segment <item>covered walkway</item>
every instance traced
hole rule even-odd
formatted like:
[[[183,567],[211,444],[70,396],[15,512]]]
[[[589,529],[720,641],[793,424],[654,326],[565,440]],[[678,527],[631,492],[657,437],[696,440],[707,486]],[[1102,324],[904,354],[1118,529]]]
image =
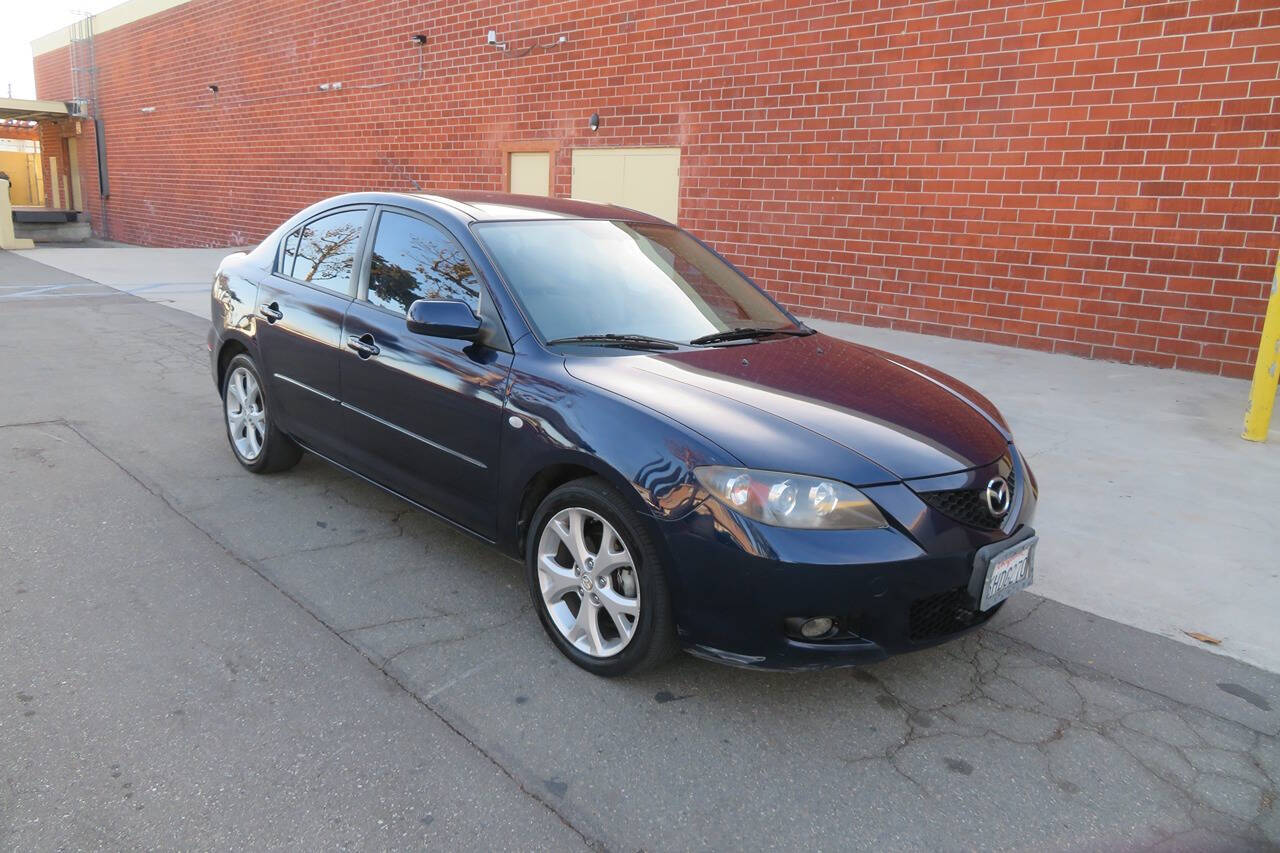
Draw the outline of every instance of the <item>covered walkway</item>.
[[[10,188],[0,200],[0,239],[7,248],[22,246],[15,241],[27,236],[42,242],[61,242],[81,240],[89,236],[79,156],[81,141],[92,133],[85,127],[93,122],[78,115],[72,105],[61,101],[0,98],[0,170],[8,177]]]

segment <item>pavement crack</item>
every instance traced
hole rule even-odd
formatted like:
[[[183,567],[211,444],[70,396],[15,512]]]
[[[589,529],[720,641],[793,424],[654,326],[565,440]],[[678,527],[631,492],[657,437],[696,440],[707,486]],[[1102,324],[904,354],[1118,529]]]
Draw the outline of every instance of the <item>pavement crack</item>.
[[[997,633],[1003,633],[1008,629],[1015,627],[1028,619],[1041,609],[1048,599],[1041,597],[1026,613],[1006,623],[1000,624],[988,630]]]
[[[317,553],[339,548],[381,540],[397,538],[400,534],[374,534],[354,539],[314,546],[309,548],[293,549],[256,558],[258,562],[264,563],[292,556]]]
[[[163,492],[147,483],[105,451],[73,424],[64,420],[37,422],[43,424],[58,424],[72,431],[90,447],[122,472],[140,487],[158,499],[173,513],[184,520],[230,558],[260,578],[365,660],[486,760],[524,794],[542,807],[571,832],[578,837],[587,848],[598,851],[607,851],[607,845],[578,826],[574,820],[545,794],[518,777],[516,773],[430,701],[434,695],[422,696],[354,643],[313,609],[276,582],[253,561],[243,558],[183,511]]]
[[[460,614],[445,611],[433,610],[432,612],[382,621],[374,623],[339,629],[335,629],[338,634],[346,634],[413,622],[422,622],[437,618],[455,616]]]

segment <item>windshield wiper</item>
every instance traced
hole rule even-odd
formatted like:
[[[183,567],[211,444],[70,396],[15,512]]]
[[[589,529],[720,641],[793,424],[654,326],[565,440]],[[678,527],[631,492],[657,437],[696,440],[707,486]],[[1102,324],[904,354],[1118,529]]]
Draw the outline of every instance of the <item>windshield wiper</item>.
[[[643,335],[627,334],[603,333],[560,338],[548,341],[547,345],[570,344],[609,345],[625,347],[660,350],[677,350],[680,346],[672,341]]]
[[[770,328],[740,327],[724,331],[712,333],[692,339],[689,343],[693,345],[706,345],[737,340],[762,338],[771,335],[806,336],[815,333],[815,330],[801,326],[796,328]]]

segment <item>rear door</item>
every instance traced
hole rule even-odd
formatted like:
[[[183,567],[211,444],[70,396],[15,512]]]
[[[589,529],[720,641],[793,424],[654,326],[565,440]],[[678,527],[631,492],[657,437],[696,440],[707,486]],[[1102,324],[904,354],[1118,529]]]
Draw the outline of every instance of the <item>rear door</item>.
[[[343,458],[338,359],[343,317],[355,293],[357,260],[372,211],[367,205],[329,210],[296,228],[283,240],[272,272],[259,287],[256,322],[259,351],[272,405],[282,429],[320,452],[338,459]]]
[[[498,322],[484,285],[464,250],[444,226],[406,209],[380,208],[358,296],[348,309],[343,328],[344,347],[339,359],[346,438],[357,468],[377,481],[490,539],[496,532],[496,471],[506,380],[513,360],[510,352],[485,345],[412,333],[406,328],[406,310],[416,299],[461,299],[488,322]]]

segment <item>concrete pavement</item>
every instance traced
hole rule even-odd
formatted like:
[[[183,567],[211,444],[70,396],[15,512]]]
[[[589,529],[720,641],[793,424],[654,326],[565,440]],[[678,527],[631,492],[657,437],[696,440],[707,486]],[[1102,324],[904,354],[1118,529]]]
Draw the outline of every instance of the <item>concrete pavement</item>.
[[[388,848],[583,849],[586,840],[462,736],[256,573],[137,480],[65,420],[0,426],[0,460],[7,491],[24,497],[0,504],[0,648],[0,769],[8,785],[0,797],[0,847],[7,849],[147,849]]]
[[[1043,486],[1037,525],[1043,532],[1036,592],[1055,600],[1186,643],[1197,643],[1186,632],[1203,633],[1223,641],[1210,649],[1280,673],[1280,566],[1272,484],[1280,480],[1280,439],[1260,446],[1238,438],[1248,383],[1238,380],[1102,362],[851,325],[813,321],[822,330],[921,360],[959,377],[989,396],[1008,417]],[[231,249],[159,249],[117,246],[96,248],[43,248],[14,255],[208,319],[208,286],[218,262]],[[75,291],[50,291],[47,298],[61,298]]]
[[[959,642],[863,669],[790,675],[741,672],[686,658],[642,678],[604,682],[564,662],[541,634],[516,564],[313,457],[283,476],[253,477],[237,467],[227,448],[207,367],[202,320],[92,283],[72,282],[72,296],[38,292],[0,300],[0,466],[8,486],[0,522],[0,648],[0,725],[0,846],[284,846],[702,848],[1264,849],[1280,842],[1280,676],[1037,596],[1022,594],[987,628]],[[0,294],[65,275],[0,252]]]
[[[107,244],[103,245],[63,247],[41,247],[19,253],[21,257],[80,278],[85,279],[208,319],[210,310],[209,291],[213,275],[221,258],[237,250],[227,248],[197,249],[149,248]]]

